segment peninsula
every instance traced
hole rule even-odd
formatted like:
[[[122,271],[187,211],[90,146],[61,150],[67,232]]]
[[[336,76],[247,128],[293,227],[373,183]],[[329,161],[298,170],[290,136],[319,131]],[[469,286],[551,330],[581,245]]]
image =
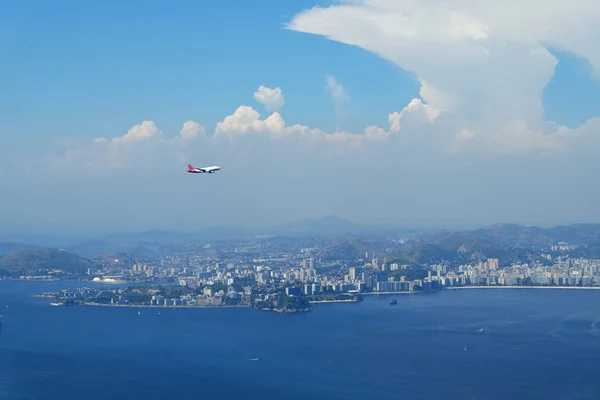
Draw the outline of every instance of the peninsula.
[[[234,292],[230,290],[226,293],[221,288],[213,293],[213,288],[194,289],[180,286],[160,286],[143,286],[114,289],[82,288],[43,293],[37,297],[50,298],[53,306],[73,306],[80,305],[126,307],[153,307],[157,308],[172,307],[195,308],[232,307],[250,307],[261,310],[287,313],[312,311],[314,304],[325,302],[357,302],[363,300],[359,294],[318,295],[311,296],[297,295],[283,292],[267,293],[253,293],[250,288],[241,293]]]

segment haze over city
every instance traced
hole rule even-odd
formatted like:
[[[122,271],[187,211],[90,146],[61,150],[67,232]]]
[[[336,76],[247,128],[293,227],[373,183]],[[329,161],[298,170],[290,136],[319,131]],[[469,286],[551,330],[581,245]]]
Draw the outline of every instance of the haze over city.
[[[389,221],[414,226],[480,225],[503,222],[545,225],[600,221],[595,173],[599,170],[600,77],[600,3],[591,0],[557,1],[391,1],[262,1],[260,10],[255,3],[228,0],[206,4],[202,2],[145,2],[51,3],[20,1],[2,5],[0,16],[0,179],[3,189],[0,199],[0,219],[4,232],[102,231],[107,232],[152,229],[188,229],[212,225],[268,225],[334,214],[355,221]],[[187,163],[197,166],[220,165],[223,169],[216,174],[186,174]]]

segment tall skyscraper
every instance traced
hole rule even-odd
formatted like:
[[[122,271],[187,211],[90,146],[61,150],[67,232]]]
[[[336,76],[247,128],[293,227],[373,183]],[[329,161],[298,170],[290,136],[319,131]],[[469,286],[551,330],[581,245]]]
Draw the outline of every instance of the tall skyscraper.
[[[355,267],[351,267],[349,270],[349,273],[351,281],[356,281],[356,269]]]

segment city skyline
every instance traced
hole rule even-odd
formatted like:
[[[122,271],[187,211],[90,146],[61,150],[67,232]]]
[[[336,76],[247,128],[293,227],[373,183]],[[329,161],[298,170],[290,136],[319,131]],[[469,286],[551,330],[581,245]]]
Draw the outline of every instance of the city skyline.
[[[335,214],[353,221],[386,221],[413,226],[486,225],[496,223],[517,223],[542,226],[600,221],[600,212],[595,205],[600,189],[592,183],[600,162],[596,156],[600,144],[595,133],[600,123],[594,105],[600,101],[600,55],[592,40],[599,35],[599,4],[587,0],[525,4],[519,19],[489,0],[474,8],[463,2],[397,4],[388,0],[325,2],[303,0],[293,4],[268,0],[260,13],[254,5],[229,2],[214,4],[145,2],[143,7],[112,2],[74,6],[66,3],[20,2],[5,7],[0,26],[0,81],[4,89],[0,95],[0,179],[4,189],[0,209],[4,230],[18,232],[116,232],[155,229],[186,230],[210,226],[266,226]],[[219,165],[224,169],[213,176],[187,176],[186,164]]]

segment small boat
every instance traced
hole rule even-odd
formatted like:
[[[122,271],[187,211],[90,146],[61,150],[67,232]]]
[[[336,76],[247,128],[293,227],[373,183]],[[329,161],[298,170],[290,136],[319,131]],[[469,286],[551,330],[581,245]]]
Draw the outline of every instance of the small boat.
[[[482,328],[480,328],[476,331],[478,332],[482,332],[485,330]]]
[[[390,304],[391,305],[396,305],[397,303],[397,301],[396,300],[392,300]]]

